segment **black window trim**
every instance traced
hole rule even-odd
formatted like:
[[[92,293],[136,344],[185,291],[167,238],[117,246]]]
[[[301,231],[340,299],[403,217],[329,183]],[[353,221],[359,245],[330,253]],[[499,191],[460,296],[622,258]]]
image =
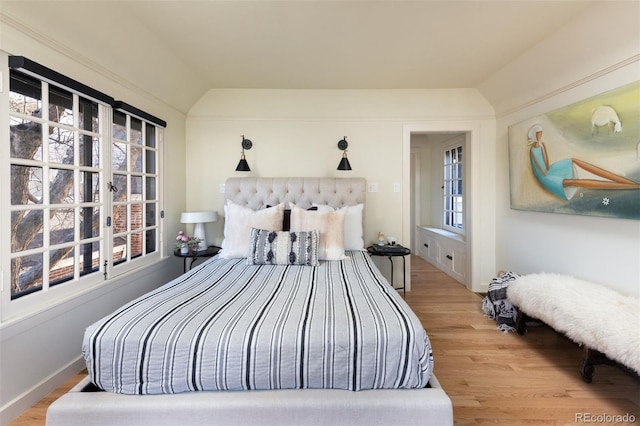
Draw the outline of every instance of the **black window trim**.
[[[90,87],[80,82],[35,62],[23,56],[17,56],[11,55],[8,59],[10,69],[18,70],[26,74],[73,91],[90,99],[110,106],[114,109],[123,111],[138,118],[166,129],[167,122],[128,104],[124,101],[116,100],[112,97],[104,93]]]
[[[118,100],[113,102],[113,109],[116,110],[121,111],[140,119],[151,123],[161,127],[166,128],[166,121],[163,120],[132,106],[123,101]]]
[[[9,68],[18,70],[24,73],[71,90],[77,93],[90,98],[95,101],[112,106],[114,102],[114,98],[75,80],[22,56],[9,56]]]

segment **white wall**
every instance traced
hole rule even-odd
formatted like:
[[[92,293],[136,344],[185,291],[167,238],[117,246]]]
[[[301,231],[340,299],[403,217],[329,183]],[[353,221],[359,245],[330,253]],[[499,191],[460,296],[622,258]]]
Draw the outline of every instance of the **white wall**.
[[[31,315],[0,324],[0,424],[5,424],[58,386],[84,366],[81,357],[81,341],[85,327],[129,300],[162,284],[182,272],[182,263],[179,258],[167,257],[157,264],[142,271],[122,277],[86,293],[66,300],[55,306],[43,309]],[[49,40],[43,40],[40,33],[48,28],[39,28],[37,33],[21,25],[7,25],[3,22],[0,28],[0,53],[3,87],[8,87],[8,72],[6,66],[6,54],[22,55],[28,58],[163,119],[168,122],[164,138],[165,213],[167,218],[163,221],[165,233],[161,241],[167,255],[173,247],[173,238],[179,227],[178,218],[185,205],[184,147],[185,115],[139,90],[123,76],[114,79],[110,71],[93,63],[91,67],[85,66],[86,58],[76,55],[65,45],[62,52],[56,49],[57,44]],[[8,126],[4,125],[0,142],[8,145]],[[2,235],[2,244],[8,244],[7,237]],[[7,206],[1,205],[2,211],[8,212]]]
[[[156,101],[172,102],[171,108],[185,113],[201,95],[206,87],[201,76],[179,58],[177,53],[159,39],[137,19],[135,10],[125,1],[114,7],[115,2],[83,1],[1,1],[0,8],[0,21],[19,30],[2,32],[2,43],[11,45],[19,52],[29,48],[34,39],[58,52],[54,55],[43,51],[31,59],[58,70],[58,64],[71,58],[76,71],[90,73],[95,72],[117,83],[122,89],[140,94],[145,90],[144,96]]]
[[[18,18],[38,20],[26,25],[2,18],[0,49],[8,53],[23,55],[168,121],[165,139],[165,249],[171,249],[181,210],[216,209],[221,213],[224,200],[218,187],[229,176],[244,175],[234,171],[238,160],[242,133],[254,141],[254,148],[246,154],[254,176],[361,176],[379,184],[379,192],[368,194],[365,226],[367,243],[381,230],[407,240],[409,233],[409,136],[412,131],[475,131],[470,188],[475,213],[472,225],[480,230],[472,243],[474,253],[483,253],[473,264],[475,280],[487,281],[497,269],[510,269],[523,273],[542,271],[562,272],[609,284],[637,295],[640,279],[640,224],[635,221],[516,211],[509,208],[507,133],[508,125],[639,79],[639,3],[629,2],[598,2],[584,14],[485,81],[478,90],[301,91],[211,90],[190,110],[187,121],[179,111],[136,87],[148,74],[126,76],[129,60],[117,62],[118,52],[95,49],[91,38],[78,40],[68,26],[58,42],[53,35],[60,34],[59,21],[17,13]],[[0,425],[7,422],[64,380],[79,365],[80,333],[86,325],[114,307],[181,271],[181,262],[170,258],[155,268],[78,298],[13,325],[0,325]],[[346,135],[350,144],[349,157],[354,170],[346,173],[335,170],[341,155],[335,144]],[[220,244],[222,236],[222,220],[207,227],[207,238]],[[168,62],[169,80],[180,71]],[[401,182],[401,193],[393,193],[393,183]],[[172,91],[181,87],[159,82]],[[496,131],[494,109],[498,117]],[[136,286],[127,285],[135,278]]]
[[[521,121],[640,79],[640,40],[638,36],[640,25],[640,2],[605,2],[596,5],[567,26],[563,31],[544,41],[495,75],[483,85],[483,90],[497,107],[497,167],[497,267],[522,273],[551,272],[568,274],[608,285],[626,293],[639,295],[640,291],[640,225],[639,221],[511,210],[509,197],[508,126]],[[599,31],[606,24],[606,31]],[[500,85],[504,85],[504,90],[499,90]]]
[[[354,176],[363,177],[370,183],[378,183],[379,192],[367,194],[365,216],[365,242],[369,244],[375,240],[379,231],[397,237],[399,244],[410,245],[410,207],[404,191],[409,192],[409,146],[404,147],[406,129],[436,122],[443,126],[482,126],[489,125],[491,132],[478,132],[477,146],[489,146],[489,156],[493,157],[493,110],[474,89],[432,90],[268,90],[212,89],[190,110],[187,122],[187,206],[191,209],[213,209],[223,213],[224,196],[218,189],[229,176],[257,176],[261,177]],[[253,141],[253,148],[245,153],[252,172],[244,173],[234,171],[240,156],[241,134]],[[353,171],[343,172],[335,170],[342,155],[336,144],[345,135],[349,144],[348,155]],[[223,224],[219,222],[207,226],[207,240],[221,243]],[[394,184],[400,185],[400,192],[394,192]]]

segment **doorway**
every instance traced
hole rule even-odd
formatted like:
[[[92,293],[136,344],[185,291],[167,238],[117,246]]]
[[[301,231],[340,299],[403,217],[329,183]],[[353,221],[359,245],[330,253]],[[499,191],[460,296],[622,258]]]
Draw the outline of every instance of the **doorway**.
[[[416,132],[411,134],[410,143],[411,166],[410,170],[411,180],[410,220],[411,226],[411,251],[426,260],[464,285],[467,281],[466,268],[467,251],[465,238],[467,221],[466,178],[468,171],[466,170],[467,136],[466,132]]]
[[[411,185],[410,191],[411,195],[410,207],[411,217],[411,228],[415,230],[419,226],[426,226],[443,229],[443,197],[444,183],[442,153],[446,147],[453,145],[461,145],[466,153],[466,134],[462,132],[417,132],[411,134],[410,147],[411,167],[410,165]],[[411,248],[414,253],[418,252],[416,233],[415,231],[411,233]],[[463,174],[462,194],[466,195],[466,184],[463,179],[467,176],[466,170]],[[466,212],[467,201],[463,201],[463,212]],[[464,236],[464,219],[460,233]],[[463,153],[462,166],[466,164]]]
[[[495,216],[495,191],[487,192],[487,182],[494,182],[495,151],[490,149],[480,150],[482,122],[478,121],[457,121],[435,122],[407,125],[403,126],[403,188],[408,188],[403,193],[403,240],[411,243],[412,250],[416,248],[416,227],[423,216],[416,213],[417,192],[423,188],[417,188],[412,173],[416,160],[416,155],[412,156],[411,141],[429,137],[441,139],[453,134],[463,134],[465,138],[466,163],[465,168],[465,229],[465,285],[471,290],[477,292],[485,291],[489,283],[482,280],[483,276],[493,276],[495,272],[495,228],[493,220]],[[495,141],[483,141],[488,148],[495,145]],[[493,135],[485,131],[484,138],[489,138]],[[485,194],[480,193],[485,182]],[[483,169],[481,174],[481,163]]]

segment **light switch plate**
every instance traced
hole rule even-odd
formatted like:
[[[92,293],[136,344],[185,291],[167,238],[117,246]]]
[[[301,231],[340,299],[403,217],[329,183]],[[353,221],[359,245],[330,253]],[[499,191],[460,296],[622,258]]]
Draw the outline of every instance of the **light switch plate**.
[[[368,183],[367,186],[367,192],[378,192],[378,183]]]

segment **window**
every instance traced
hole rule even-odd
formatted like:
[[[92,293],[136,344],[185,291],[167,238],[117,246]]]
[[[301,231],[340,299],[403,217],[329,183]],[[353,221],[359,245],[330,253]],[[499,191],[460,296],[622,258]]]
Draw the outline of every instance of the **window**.
[[[103,138],[104,128],[101,117],[105,108],[97,103],[14,70],[10,74],[9,108],[10,114],[10,184],[11,198],[10,243],[11,263],[10,270],[12,300],[98,271],[101,254],[102,232],[100,218],[104,205],[100,197],[99,182],[103,173],[100,168],[100,142]]]
[[[2,159],[9,167],[9,186],[4,186],[2,204],[9,207],[8,233],[11,239],[2,239],[4,257],[0,269],[9,270],[10,291],[2,292],[2,319],[30,309],[104,281],[122,272],[143,266],[159,259],[160,177],[158,168],[163,122],[121,102],[117,103],[105,95],[89,90],[83,91],[82,85],[43,67],[38,66],[52,73],[53,78],[44,78],[34,73],[11,69],[8,99],[9,144],[8,157]],[[60,81],[76,83],[81,91],[56,83]]]
[[[444,195],[443,222],[443,227],[452,231],[460,233],[464,233],[464,225],[463,178],[463,148],[460,144],[456,146],[447,148],[444,152],[444,180],[443,191]]]
[[[112,180],[109,185],[113,202],[112,227],[113,265],[119,265],[141,257],[147,256],[157,251],[159,201],[157,197],[159,180],[157,165],[158,150],[157,141],[161,133],[158,127],[144,121],[128,112],[124,104],[120,104],[122,108],[114,111],[113,115],[111,156]]]

